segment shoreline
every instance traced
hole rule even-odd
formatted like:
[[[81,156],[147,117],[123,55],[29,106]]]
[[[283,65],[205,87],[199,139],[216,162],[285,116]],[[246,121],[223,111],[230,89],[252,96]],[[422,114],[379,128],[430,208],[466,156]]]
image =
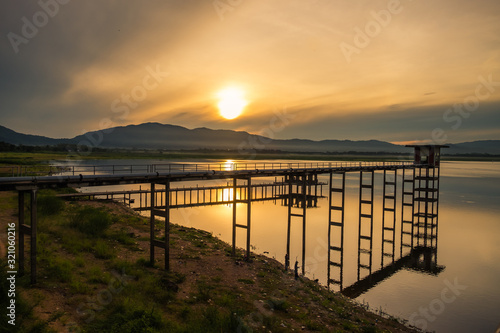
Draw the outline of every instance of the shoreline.
[[[93,152],[90,156],[79,155],[75,158],[66,152],[60,152],[42,151],[33,153],[25,152],[0,152],[0,167],[7,167],[19,165],[26,166],[46,165],[55,162],[59,162],[67,164],[77,163],[81,161],[94,160],[141,160],[154,159],[163,160],[168,163],[169,160],[193,161],[206,160],[219,160],[221,159],[253,161],[262,160],[288,160],[319,161],[389,161],[400,160],[409,161],[413,160],[413,154],[369,153],[305,153],[283,152],[259,152],[250,154],[234,152],[164,151],[166,152],[150,151],[136,151],[124,150],[114,151],[110,150],[105,152]],[[500,161],[500,156],[496,155],[487,156],[479,155],[442,155],[441,159],[443,162],[456,161],[495,162]]]
[[[387,319],[368,311],[355,302],[304,277],[295,280],[292,273],[283,271],[283,265],[274,259],[252,253],[252,262],[245,262],[240,248],[236,258],[229,256],[230,245],[204,231],[172,224],[171,247],[171,272],[162,271],[163,250],[156,251],[154,268],[149,265],[149,234],[147,219],[115,202],[63,202],[56,214],[41,213],[39,232],[39,283],[34,287],[29,286],[25,277],[21,278],[21,294],[30,302],[41,298],[33,313],[45,324],[48,330],[63,331],[71,322],[90,331],[97,329],[104,330],[113,325],[128,325],[120,320],[120,313],[135,309],[144,315],[151,311],[152,317],[142,318],[155,331],[183,331],[188,328],[196,332],[195,327],[206,328],[208,317],[216,327],[239,328],[244,331],[330,331],[334,330],[416,332],[393,318]],[[121,292],[116,294],[109,304],[101,304],[103,309],[95,312],[92,320],[77,311],[85,299],[100,295],[109,288],[117,274],[128,279]],[[87,215],[101,214],[112,222],[100,236],[86,234],[71,227],[67,220],[71,220],[73,212],[88,209]],[[157,221],[158,234],[162,229],[161,221]],[[50,198],[52,193],[47,193],[45,198]]]

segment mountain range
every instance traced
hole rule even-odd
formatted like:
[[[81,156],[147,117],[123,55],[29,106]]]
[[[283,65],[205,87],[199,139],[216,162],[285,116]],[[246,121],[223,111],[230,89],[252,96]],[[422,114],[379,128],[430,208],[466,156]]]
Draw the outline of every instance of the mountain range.
[[[102,148],[125,148],[148,149],[181,150],[211,149],[224,150],[275,150],[291,152],[308,152],[333,153],[337,152],[402,153],[409,153],[408,149],[403,146],[376,140],[359,141],[343,140],[324,140],[318,141],[301,139],[278,140],[241,131],[225,130],[216,130],[205,128],[188,129],[180,126],[156,123],[144,123],[144,124],[115,127],[101,131],[93,131],[69,139],[57,139],[41,136],[19,133],[0,125],[0,142],[18,145],[30,145],[35,146],[69,144],[79,144]],[[484,140],[454,144],[449,144],[450,148],[444,151],[445,155],[460,154],[485,154],[500,155],[500,140]]]

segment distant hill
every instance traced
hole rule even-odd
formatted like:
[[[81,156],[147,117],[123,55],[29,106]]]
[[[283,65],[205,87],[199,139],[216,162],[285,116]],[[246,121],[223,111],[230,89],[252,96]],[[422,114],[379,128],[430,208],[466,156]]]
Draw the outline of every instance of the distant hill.
[[[0,125],[0,142],[4,142],[17,145],[37,145],[78,144],[84,142],[90,143],[101,148],[129,148],[179,150],[210,149],[248,150],[276,150],[292,152],[370,152],[405,153],[409,152],[408,148],[386,142],[374,140],[362,141],[340,140],[326,140],[318,141],[302,139],[280,140],[275,140],[241,131],[223,130],[216,130],[205,128],[188,129],[180,126],[156,123],[144,123],[144,124],[115,127],[104,132],[90,132],[71,139],[54,139],[46,137],[18,133]],[[444,151],[445,155],[458,154],[500,154],[500,140],[490,140],[486,141],[478,141],[455,144],[451,144],[449,149]]]
[[[500,140],[481,140],[479,141],[467,142],[456,144],[449,144],[450,148],[445,150],[445,154],[454,154],[452,155],[461,154],[473,154],[471,153],[480,154],[485,154],[500,155]]]
[[[180,126],[168,125],[156,123],[145,123],[145,124],[116,127],[111,133],[104,135],[102,145],[103,147],[126,148],[132,147],[139,148],[184,149],[229,149],[233,150],[248,149],[257,149],[278,150],[294,152],[327,152],[331,151],[344,152],[350,151],[365,152],[404,152],[409,150],[397,145],[379,141],[348,141],[332,140],[316,141],[299,139],[285,140],[273,140],[262,136],[250,134],[246,132],[227,130],[216,130],[205,128],[188,129]],[[91,132],[86,135],[78,136],[74,140],[78,141],[85,140],[88,135],[98,138],[99,134],[95,132]]]
[[[71,140],[65,139],[54,139],[42,136],[22,134],[14,131],[5,127],[0,125],[0,142],[4,142],[17,145],[30,145],[34,146],[47,145],[55,145],[63,143],[67,143]]]

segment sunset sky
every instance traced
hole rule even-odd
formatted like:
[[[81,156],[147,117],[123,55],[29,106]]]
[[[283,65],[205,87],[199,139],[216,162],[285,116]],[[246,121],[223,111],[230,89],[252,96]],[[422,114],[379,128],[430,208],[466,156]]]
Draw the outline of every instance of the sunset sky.
[[[0,124],[19,132],[60,138],[74,136],[104,127],[151,122],[174,124],[190,128],[203,127],[239,130],[281,138],[338,139],[375,139],[393,142],[422,141],[460,142],[484,139],[500,139],[500,0],[383,0],[247,0],[133,1],[92,0],[88,1],[42,0],[38,1],[2,1],[0,6],[2,38],[0,44]],[[238,89],[246,102],[240,116],[230,120],[221,117],[218,106],[221,91],[229,88]],[[283,126],[272,126],[277,112],[286,119]]]

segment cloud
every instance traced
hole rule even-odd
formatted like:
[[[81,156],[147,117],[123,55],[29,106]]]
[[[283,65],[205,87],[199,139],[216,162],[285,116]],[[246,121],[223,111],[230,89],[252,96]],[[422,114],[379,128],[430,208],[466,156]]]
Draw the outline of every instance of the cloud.
[[[500,112],[500,102],[481,104],[477,111],[471,113],[469,118],[463,120],[460,127],[456,129],[452,127],[456,123],[443,115],[451,106],[445,105],[426,107],[414,107],[397,111],[387,110],[374,113],[363,113],[341,114],[326,116],[319,119],[308,118],[306,123],[301,117],[315,111],[307,109],[297,109],[292,111],[296,116],[293,122],[279,134],[280,139],[293,137],[302,138],[309,138],[318,140],[327,139],[340,139],[351,138],[353,133],[357,133],[356,139],[376,139],[390,141],[429,141],[433,140],[432,131],[438,127],[443,130],[447,142],[452,143],[500,137]]]
[[[357,28],[364,29],[374,18],[373,13],[387,10],[387,1],[278,0],[271,2],[262,0],[244,1],[225,13],[222,21],[210,0],[168,1],[153,0],[146,3],[109,0],[61,4],[57,13],[15,53],[6,33],[22,34],[23,16],[30,20],[41,8],[38,2],[2,2],[0,10],[6,14],[0,25],[4,37],[0,41],[0,124],[23,132],[61,137],[78,135],[82,130],[98,128],[101,120],[113,116],[112,103],[142,84],[148,66],[158,66],[171,74],[142,101],[119,124],[158,121],[192,127],[204,126],[257,132],[268,125],[274,109],[286,108],[298,114],[293,125],[279,134],[284,137],[339,138],[377,138],[389,140],[412,140],[423,134],[431,123],[442,122],[442,108],[460,102],[474,92],[479,75],[491,75],[500,82],[500,8],[497,0],[466,1],[444,0],[429,2],[401,0],[402,12],[392,16],[390,22],[347,62],[339,46],[343,42],[354,45]],[[233,121],[225,121],[218,116],[214,96],[217,91],[231,84],[243,85],[250,103],[243,116]],[[452,134],[458,138],[483,127],[492,138],[500,124],[485,118],[479,115],[461,130]],[[500,101],[500,87],[489,97],[488,104]],[[484,111],[493,120],[497,119],[493,111]]]

